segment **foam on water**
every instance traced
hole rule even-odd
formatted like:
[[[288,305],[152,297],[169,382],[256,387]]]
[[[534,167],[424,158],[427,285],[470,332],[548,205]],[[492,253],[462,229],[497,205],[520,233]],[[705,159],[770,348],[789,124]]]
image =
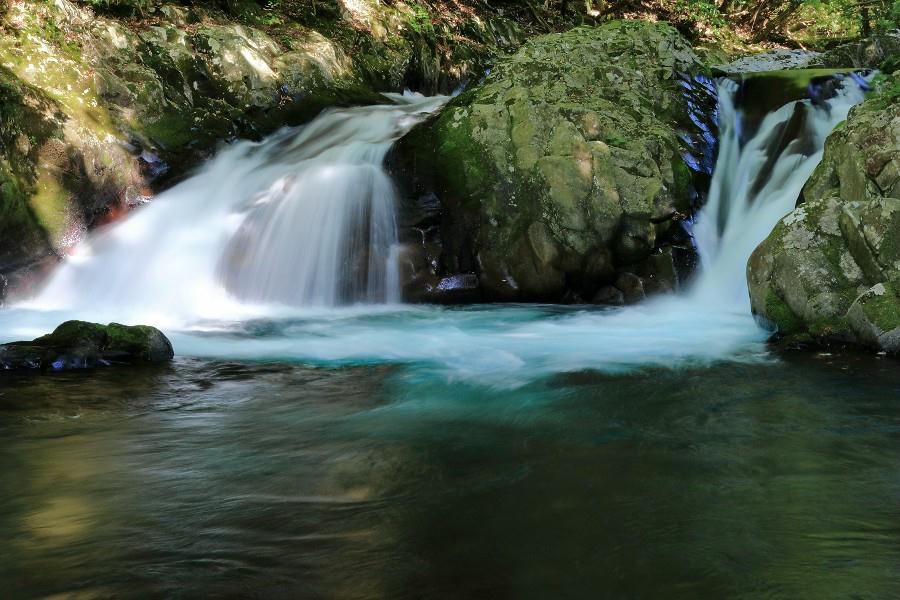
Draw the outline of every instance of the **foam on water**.
[[[553,373],[591,369],[618,371],[646,366],[678,366],[726,360],[767,361],[764,342],[768,335],[750,316],[745,277],[746,258],[793,206],[804,183],[821,158],[825,137],[864,96],[859,86],[848,77],[836,96],[824,103],[792,102],[766,117],[750,139],[742,139],[740,110],[735,103],[737,84],[726,79],[719,83],[720,150],[707,206],[698,217],[694,233],[704,266],[694,285],[686,293],[622,309],[546,306],[478,306],[451,308],[391,304],[399,285],[393,265],[396,256],[393,187],[381,167],[385,153],[400,135],[443,103],[444,99],[399,99],[396,105],[331,111],[304,128],[283,131],[260,144],[242,142],[224,151],[196,176],[169,191],[119,225],[90,239],[62,266],[36,300],[0,312],[0,341],[31,339],[69,318],[155,324],[167,331],[179,355],[252,360],[293,360],[329,365],[389,362],[419,365],[418,375],[472,380],[497,386],[513,386]],[[806,111],[799,130],[794,115]],[[783,139],[793,121],[793,139]]]

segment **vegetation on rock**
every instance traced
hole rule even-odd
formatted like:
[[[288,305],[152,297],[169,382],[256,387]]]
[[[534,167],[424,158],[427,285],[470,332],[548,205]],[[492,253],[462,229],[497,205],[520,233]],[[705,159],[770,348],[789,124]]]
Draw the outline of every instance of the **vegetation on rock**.
[[[897,38],[885,32],[896,25],[897,5],[886,0],[664,0],[649,2],[427,0],[384,2],[373,0],[52,0],[5,0],[0,21],[0,276],[62,255],[90,229],[120,216],[209,156],[219,142],[236,137],[257,138],[281,126],[302,123],[329,106],[382,101],[377,92],[410,88],[428,93],[447,92],[477,83],[496,65],[486,84],[457,98],[435,127],[445,205],[442,247],[429,238],[425,255],[410,258],[412,273],[430,272],[429,286],[473,299],[488,298],[557,298],[570,291],[569,299],[641,297],[645,287],[668,287],[674,267],[667,246],[676,230],[671,224],[689,213],[691,174],[679,155],[686,150],[676,133],[686,113],[677,75],[707,70],[703,63],[733,59],[733,53],[778,42],[822,48],[869,30],[880,35],[832,48],[820,62],[835,66],[874,64],[896,51]],[[526,38],[583,24],[600,25],[537,38],[512,58]],[[697,53],[668,25],[653,22],[664,19],[696,43]],[[422,222],[435,232],[435,215]],[[9,288],[23,285],[13,277]]]

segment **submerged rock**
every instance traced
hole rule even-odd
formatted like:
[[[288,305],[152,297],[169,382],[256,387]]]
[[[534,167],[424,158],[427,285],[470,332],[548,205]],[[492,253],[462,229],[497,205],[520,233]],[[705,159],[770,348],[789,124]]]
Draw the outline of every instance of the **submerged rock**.
[[[29,369],[54,370],[80,369],[119,364],[159,363],[171,360],[174,355],[172,345],[162,332],[151,326],[127,326],[114,323],[103,325],[81,321],[66,321],[51,333],[31,341],[14,342],[0,345],[0,370],[25,370]]]
[[[777,327],[779,337],[790,343],[851,343],[889,352],[900,352],[900,175],[900,105],[892,99],[878,96],[852,109],[848,120],[827,139],[823,160],[803,190],[804,202],[784,218],[751,256],[748,266],[748,281],[754,313]]]
[[[681,228],[676,223],[691,213],[690,173],[677,132],[690,113],[685,88],[703,67],[686,40],[668,24],[618,20],[599,27],[581,27],[568,32],[534,38],[513,56],[499,62],[483,85],[453,100],[438,119],[402,140],[396,152],[398,167],[417,187],[414,197],[434,190],[442,203],[440,234],[442,249],[437,274],[476,273],[485,301],[558,301],[573,293],[582,298],[619,297],[596,292],[616,281],[617,273],[642,263]]]

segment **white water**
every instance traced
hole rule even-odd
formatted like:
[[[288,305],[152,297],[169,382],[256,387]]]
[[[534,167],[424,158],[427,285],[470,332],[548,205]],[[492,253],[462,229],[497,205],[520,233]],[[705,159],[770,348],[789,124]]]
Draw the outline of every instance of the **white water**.
[[[824,108],[803,102],[809,113],[804,133],[787,145],[768,174],[765,161],[796,106],[795,102],[768,116],[752,139],[740,143],[740,114],[734,104],[734,82],[720,83],[721,148],[708,205],[698,219],[695,231],[704,267],[690,292],[623,309],[533,306],[417,307],[384,304],[332,307],[345,301],[389,301],[397,283],[390,267],[395,232],[392,187],[381,169],[381,160],[394,139],[425,112],[436,109],[443,101],[420,99],[400,105],[331,112],[302,130],[285,131],[260,144],[241,143],[223,152],[201,173],[158,198],[154,204],[84,245],[56,274],[42,294],[31,304],[0,312],[0,340],[30,339],[68,318],[155,324],[167,331],[179,355],[256,360],[297,360],[323,364],[397,362],[419,364],[419,372],[512,387],[551,373],[590,368],[611,371],[640,367],[704,364],[719,360],[769,361],[764,345],[767,335],[750,316],[744,275],[747,257],[781,217],[791,210],[804,182],[820,159],[824,137],[863,95],[852,82]],[[349,259],[347,247],[374,246],[363,266]],[[762,175],[766,184],[753,194],[754,184]]]
[[[385,155],[396,140],[445,102],[446,98],[390,95],[395,104],[328,111],[304,128],[285,129],[260,143],[242,141],[224,150],[196,175],[159,196],[152,204],[79,246],[57,271],[31,307],[45,309],[86,309],[110,316],[125,313],[126,319],[179,327],[194,320],[259,314],[261,305],[334,306],[356,302],[386,303],[399,301],[398,282],[390,257],[397,240],[394,185],[382,167]]]

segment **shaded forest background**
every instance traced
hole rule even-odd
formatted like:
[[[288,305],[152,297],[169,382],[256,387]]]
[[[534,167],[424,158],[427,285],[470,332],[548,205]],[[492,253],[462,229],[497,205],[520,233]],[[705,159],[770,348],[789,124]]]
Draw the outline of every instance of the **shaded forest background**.
[[[183,5],[212,5],[235,16],[250,17],[262,23],[277,26],[282,19],[311,24],[337,15],[348,4],[358,3],[403,4],[422,15],[421,28],[440,26],[441,20],[453,20],[455,16],[476,11],[500,12],[516,17],[519,22],[532,21],[536,29],[558,30],[580,23],[600,22],[615,18],[647,18],[670,21],[692,39],[711,39],[732,36],[748,42],[820,47],[838,41],[896,29],[900,24],[900,0],[409,0],[405,2],[401,0],[180,0]],[[162,0],[81,0],[98,10],[123,15],[140,16],[151,12]]]

